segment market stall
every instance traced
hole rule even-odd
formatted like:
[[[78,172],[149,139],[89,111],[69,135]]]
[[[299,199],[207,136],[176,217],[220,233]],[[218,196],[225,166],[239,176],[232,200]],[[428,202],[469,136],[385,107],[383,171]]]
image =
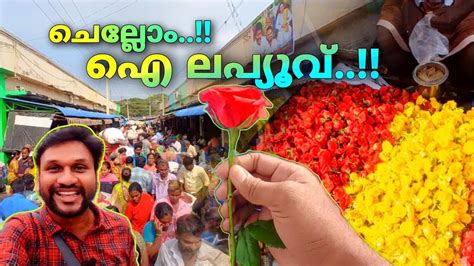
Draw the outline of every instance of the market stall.
[[[58,126],[77,123],[88,125],[97,132],[101,131],[105,128],[113,126],[118,126],[120,116],[112,114],[108,114],[75,108],[37,102],[32,101],[19,98],[9,97],[2,98],[6,105],[6,110],[8,115],[4,146],[2,151],[9,152],[21,149],[24,145],[37,143],[41,136],[49,130]]]
[[[474,200],[471,192],[474,169],[474,110],[457,108],[454,100],[441,105],[434,97],[427,101],[417,92],[412,93],[392,87],[382,87],[379,91],[363,85],[353,86],[343,83],[323,84],[316,81],[307,84],[278,111],[260,136],[257,148],[302,163],[318,174],[327,190],[337,203],[352,226],[369,245],[392,263],[399,265],[455,264],[461,261],[473,263],[473,233],[469,231]]]

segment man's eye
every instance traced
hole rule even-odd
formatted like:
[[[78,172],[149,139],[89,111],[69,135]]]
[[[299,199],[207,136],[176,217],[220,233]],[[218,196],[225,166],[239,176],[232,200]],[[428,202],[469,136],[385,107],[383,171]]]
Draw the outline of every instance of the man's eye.
[[[60,168],[57,166],[49,166],[48,168],[47,166],[47,171],[54,172],[59,171]]]
[[[75,165],[75,170],[78,171],[80,171],[81,172],[86,170],[86,167],[82,165],[77,165],[76,167]]]

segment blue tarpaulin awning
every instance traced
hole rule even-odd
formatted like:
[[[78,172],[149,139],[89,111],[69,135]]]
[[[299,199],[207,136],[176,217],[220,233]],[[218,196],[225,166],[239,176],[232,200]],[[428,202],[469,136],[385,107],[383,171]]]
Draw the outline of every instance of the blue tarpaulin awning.
[[[68,107],[64,107],[56,106],[56,107],[64,116],[69,117],[79,117],[83,118],[100,119],[112,119],[120,117],[118,115],[95,112],[78,109]]]
[[[175,114],[176,117],[184,117],[195,116],[199,116],[205,114],[205,105],[197,105],[199,106],[195,106],[191,107],[176,111]]]
[[[120,116],[119,115],[102,113],[100,112],[96,112],[83,110],[69,107],[61,107],[61,106],[39,103],[16,98],[4,97],[3,98],[4,100],[22,103],[50,108],[55,109],[62,113],[65,117],[76,117],[80,118],[101,119],[110,119],[119,118]]]

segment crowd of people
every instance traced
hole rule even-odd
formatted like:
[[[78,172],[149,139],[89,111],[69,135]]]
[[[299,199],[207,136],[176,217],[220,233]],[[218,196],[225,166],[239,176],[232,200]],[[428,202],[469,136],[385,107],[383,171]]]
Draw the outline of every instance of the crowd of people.
[[[3,191],[7,188],[3,185],[12,184],[16,180],[22,177],[27,174],[35,175],[34,169],[34,165],[32,157],[32,145],[26,145],[19,151],[14,151],[11,155],[8,165],[6,165],[0,162],[0,168],[1,190]]]
[[[18,212],[36,209],[40,205],[40,201],[35,191],[34,176],[36,174],[32,157],[32,147],[29,145],[25,145],[21,150],[13,152],[7,165],[0,163],[0,182],[1,192],[5,192],[11,196],[4,199],[0,202],[0,222],[5,220],[10,216]]]
[[[144,160],[152,157],[142,155],[143,141],[137,138],[132,140],[134,154],[126,156],[123,164],[115,162],[119,153],[109,147],[106,154],[104,143],[88,127],[77,125],[54,128],[38,143],[34,156],[37,182],[31,182],[33,176],[27,173],[13,181],[9,186],[14,194],[0,202],[0,210],[9,209],[2,216],[9,216],[0,233],[0,265],[38,265],[46,262],[52,265],[94,265],[98,263],[106,265],[167,265],[228,265],[229,257],[226,253],[226,236],[220,231],[219,223],[224,230],[229,230],[228,207],[224,201],[228,186],[218,186],[214,194],[220,202],[220,214],[224,218],[222,222],[215,204],[211,184],[212,176],[202,167],[195,164],[195,158],[182,154],[177,155],[176,161],[181,157],[176,175],[170,171],[169,162],[163,159],[161,154],[150,149],[157,159],[154,163]],[[366,245],[345,220],[336,204],[329,196],[316,176],[303,166],[262,153],[254,152],[239,156],[239,164],[229,169],[228,163],[224,162],[215,168],[215,173],[226,180],[228,176],[239,193],[234,194],[236,227],[241,227],[244,223],[259,220],[274,220],[275,227],[286,249],[267,249],[281,265],[312,265],[316,262],[322,265],[389,265]],[[15,213],[38,206],[28,199],[28,193],[35,185],[43,205],[32,212]],[[112,189],[111,197],[104,197],[108,192],[101,191],[97,199],[98,180],[102,183],[110,183],[110,187],[101,186],[101,190]],[[116,181],[112,181],[115,168],[121,169]],[[249,213],[248,220],[241,213]]]
[[[106,154],[99,173],[100,191],[96,201],[101,206],[125,215],[129,220],[138,244],[141,264],[146,265],[168,265],[174,257],[170,255],[176,247],[176,242],[180,235],[190,243],[201,237],[206,244],[204,248],[207,257],[223,261],[227,261],[227,235],[221,232],[219,225],[218,203],[214,197],[214,191],[221,180],[211,171],[226,154],[226,150],[215,137],[206,142],[203,137],[192,137],[185,134],[177,134],[171,129],[145,124],[141,126],[125,125],[120,129],[123,137],[119,137],[119,141],[110,141],[110,136],[102,134],[106,147]],[[3,221],[15,213],[36,209],[41,203],[34,189],[34,171],[31,146],[26,146],[18,153],[13,153],[5,173],[5,179],[10,195],[0,203],[0,214]],[[182,229],[179,225],[179,217],[184,217]],[[166,254],[159,254],[161,249],[166,249]],[[171,242],[165,248],[165,242]]]

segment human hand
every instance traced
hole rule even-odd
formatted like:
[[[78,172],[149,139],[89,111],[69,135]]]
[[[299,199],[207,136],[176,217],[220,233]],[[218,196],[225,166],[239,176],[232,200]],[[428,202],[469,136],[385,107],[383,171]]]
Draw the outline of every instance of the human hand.
[[[122,191],[125,201],[127,202],[131,201],[131,196],[130,196],[127,188],[126,187],[122,187]]]
[[[250,223],[256,220],[273,220],[276,229],[287,249],[269,249],[280,265],[330,265],[334,264],[349,265],[365,264],[370,265],[388,264],[366,245],[352,229],[343,217],[340,210],[324,189],[320,181],[314,174],[304,167],[295,163],[264,154],[254,152],[236,158],[236,165],[230,169],[230,178],[236,189],[234,193],[234,222],[238,224],[242,223],[248,211],[249,203],[262,206],[262,210],[251,214],[246,222]],[[228,215],[228,207],[225,202],[220,211],[224,219],[222,226],[225,230],[229,230]],[[227,177],[229,173],[227,161],[217,167],[217,174],[222,177]],[[218,199],[226,199],[227,186],[220,186],[217,192]]]
[[[163,227],[160,222],[159,219],[155,218],[153,221],[153,223],[156,233],[156,237],[157,237],[162,234],[163,230]]]
[[[474,1],[470,0],[455,0],[451,6],[443,6],[435,10],[434,13],[435,16],[431,19],[431,25],[436,28],[442,31],[449,31],[454,29],[468,14],[474,11]]]
[[[106,199],[105,195],[104,195],[100,192],[99,191],[98,199],[99,201],[104,200]]]

